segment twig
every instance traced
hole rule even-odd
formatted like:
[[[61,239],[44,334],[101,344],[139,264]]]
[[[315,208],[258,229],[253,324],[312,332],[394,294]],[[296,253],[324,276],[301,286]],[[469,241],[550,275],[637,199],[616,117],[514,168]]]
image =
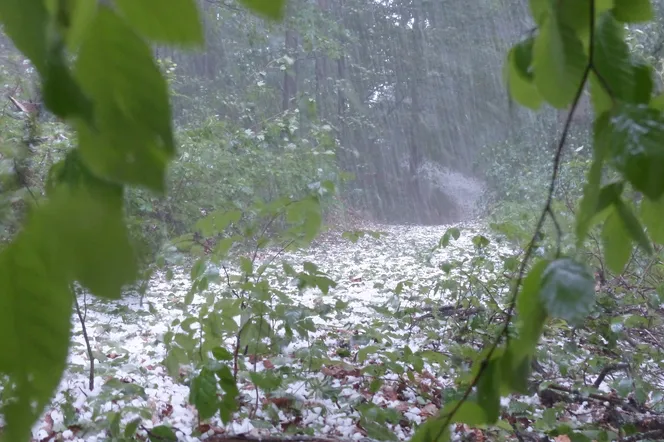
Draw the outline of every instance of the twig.
[[[622,442],[635,442],[645,440],[660,440],[664,438],[664,429],[658,429],[649,431],[632,435],[621,439]]]
[[[73,296],[78,317],[82,327],[82,331],[87,350],[88,356],[90,361],[89,374],[89,387],[90,391],[94,391],[94,358],[88,335],[84,317],[81,311],[76,292],[74,287],[71,286],[72,297]]]
[[[615,364],[611,364],[606,366],[600,373],[593,385],[595,388],[599,388],[602,383],[608,374],[616,371],[625,370],[629,369],[629,364],[625,363],[619,363]]]
[[[601,402],[607,402],[610,404],[621,406],[624,410],[630,410],[639,411],[635,405],[624,401],[616,396],[594,393],[590,393],[586,395],[583,394],[579,391],[571,388],[556,384],[551,384],[544,390],[540,391],[540,395],[548,391],[553,392],[557,391],[560,392],[575,396],[577,401],[585,401],[588,399],[592,399]],[[569,398],[569,400],[574,400],[574,398]]]
[[[567,116],[554,158],[552,174],[548,191],[547,199],[536,226],[534,235],[527,247],[519,269],[517,280],[514,286],[504,326],[491,345],[486,355],[480,364],[480,368],[461,398],[447,415],[434,440],[438,440],[448,429],[455,415],[470,396],[484,374],[494,354],[503,338],[508,339],[508,330],[513,317],[519,290],[525,276],[527,266],[534,251],[536,241],[551,210],[559,170],[563,151],[570,129],[573,117],[582,95],[591,71],[594,54],[595,26],[595,2],[589,2],[590,9],[589,44],[589,56],[579,85],[572,103],[570,111]]]

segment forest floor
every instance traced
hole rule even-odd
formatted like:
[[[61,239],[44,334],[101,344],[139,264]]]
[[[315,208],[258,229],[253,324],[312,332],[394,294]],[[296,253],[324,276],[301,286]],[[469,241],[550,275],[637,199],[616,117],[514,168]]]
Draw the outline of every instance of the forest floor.
[[[354,440],[361,438],[407,440],[419,423],[438,413],[442,403],[459,397],[457,378],[467,372],[478,351],[496,332],[504,313],[508,283],[505,266],[514,265],[515,253],[507,244],[483,240],[484,225],[469,223],[459,226],[460,237],[434,250],[449,227],[367,226],[384,234],[377,238],[364,236],[354,243],[330,231],[308,251],[279,256],[296,266],[306,260],[312,262],[338,284],[326,295],[315,289],[298,290],[291,279],[278,277],[280,266],[265,277],[293,300],[317,313],[311,335],[258,356],[240,354],[238,380],[242,406],[230,423],[223,424],[218,416],[201,422],[189,400],[190,369],[184,364],[176,381],[163,364],[168,352],[164,340],[165,333],[182,333],[185,319],[196,315],[206,296],[196,294],[188,306],[183,302],[191,285],[188,270],[177,269],[169,282],[163,273],[156,276],[143,300],[133,295],[114,302],[79,297],[95,361],[93,390],[89,389],[90,362],[78,317],[73,317],[74,332],[67,370],[52,404],[33,429],[34,441],[65,440],[92,442],[112,440],[149,440],[151,427],[170,425],[181,441],[215,440],[228,435],[260,436],[297,434]],[[621,422],[632,423],[641,432],[646,411],[653,421],[660,419],[653,408],[662,396],[635,385],[621,364],[620,347],[609,350],[604,339],[580,330],[574,336],[556,322],[544,340],[534,376],[542,383],[530,396],[512,396],[503,400],[501,417],[496,427],[475,430],[459,424],[455,429],[456,440],[538,440],[539,435],[568,424],[568,434],[584,432],[586,439],[572,439],[562,431],[555,441],[595,440],[593,429],[609,431]],[[250,373],[276,373],[280,385],[268,392],[256,388]],[[649,368],[647,377],[652,384],[662,380],[661,358],[646,355],[638,361]],[[139,417],[138,438],[123,438],[123,430]],[[224,292],[224,277],[219,286],[212,285],[207,292]],[[232,352],[235,339],[227,339],[226,348]],[[639,343],[648,345],[650,337],[641,336]]]

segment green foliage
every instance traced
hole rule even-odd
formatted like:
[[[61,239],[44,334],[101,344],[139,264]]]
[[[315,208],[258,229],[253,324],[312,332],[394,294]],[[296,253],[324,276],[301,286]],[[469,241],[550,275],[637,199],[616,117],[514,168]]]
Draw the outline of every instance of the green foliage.
[[[2,290],[3,357],[0,373],[8,377],[12,399],[4,403],[2,411],[6,424],[2,438],[13,441],[28,440],[30,428],[50,399],[64,370],[68,347],[73,284],[79,283],[99,297],[119,298],[122,287],[138,277],[135,257],[124,220],[123,184],[139,184],[158,191],[164,190],[165,167],[175,150],[171,125],[170,105],[165,82],[154,61],[148,44],[109,7],[102,5],[94,9],[89,2],[58,2],[49,10],[43,1],[11,2],[0,5],[0,18],[8,34],[35,66],[42,79],[45,105],[57,116],[71,119],[78,132],[78,147],[54,167],[49,181],[47,199],[35,203],[22,230],[0,254],[0,283]],[[178,19],[159,23],[170,39],[192,40],[179,29],[200,29],[196,15],[178,15]],[[161,36],[136,10],[123,8],[133,23],[143,23],[141,30]],[[78,48],[73,66],[66,48]]]
[[[620,217],[616,212],[612,212],[607,218],[603,226],[602,233],[603,250],[607,260],[607,265],[612,272],[620,274],[630,258],[632,251],[632,243],[629,233],[626,229]]]
[[[76,73],[82,88],[87,95],[96,97],[94,127],[79,123],[77,127],[79,134],[79,146],[83,160],[90,169],[99,176],[115,182],[142,185],[159,192],[164,191],[164,179],[167,161],[173,156],[175,150],[171,124],[169,100],[165,81],[152,57],[149,46],[112,11],[102,7],[89,27],[96,31],[82,43],[76,62]],[[116,95],[124,96],[123,103],[119,104]]]
[[[557,15],[557,9],[550,13],[544,14],[544,19],[540,26],[539,33],[533,45],[533,81],[543,98],[554,107],[562,108],[568,106],[573,99],[583,79],[586,62],[582,43],[578,35]]]
[[[623,0],[615,0],[615,12],[616,16],[620,21],[628,23],[642,22],[651,20],[653,17],[652,5],[650,0],[637,0],[633,1]]]
[[[0,3],[0,18],[7,33],[40,73],[46,107],[75,127],[78,145],[52,163],[44,198],[34,198],[22,229],[0,253],[0,374],[8,379],[2,392],[3,440],[28,441],[30,428],[50,399],[64,370],[70,335],[72,288],[80,285],[98,297],[115,299],[139,276],[139,260],[129,231],[140,231],[152,250],[160,248],[164,238],[177,237],[166,250],[174,256],[179,248],[198,258],[190,270],[191,288],[179,305],[187,318],[171,325],[163,340],[168,350],[164,363],[172,377],[189,376],[190,400],[203,420],[218,416],[228,423],[238,410],[238,378],[245,375],[265,396],[277,393],[284,380],[277,374],[246,370],[245,354],[257,359],[300,338],[308,340],[317,330],[313,319],[344,310],[343,300],[331,306],[305,307],[277,288],[273,278],[289,279],[300,292],[312,288],[327,296],[337,283],[312,262],[274,264],[280,253],[309,245],[322,228],[324,208],[341,179],[335,160],[337,142],[331,126],[317,116],[313,99],[285,96],[285,109],[258,124],[249,117],[253,104],[272,92],[261,79],[247,94],[247,103],[225,99],[224,106],[247,120],[239,124],[205,117],[178,132],[182,155],[167,174],[176,152],[168,85],[187,83],[166,60],[154,60],[150,43],[201,45],[204,31],[194,1],[136,2],[117,0],[114,8],[92,1],[54,2],[6,0]],[[458,307],[480,309],[479,293],[505,324],[483,314],[454,329],[462,338],[471,329],[485,348],[477,358],[478,346],[456,343],[448,353],[466,366],[457,380],[456,398],[447,398],[440,414],[417,429],[413,441],[450,440],[449,423],[501,425],[501,395],[529,392],[528,377],[548,318],[558,327],[551,333],[591,321],[613,347],[625,328],[647,329],[640,315],[615,311],[617,302],[645,303],[646,296],[623,289],[618,298],[596,295],[596,283],[586,261],[618,274],[635,265],[657,281],[663,273],[652,243],[662,243],[661,217],[664,122],[661,97],[653,98],[652,68],[632,57],[623,25],[651,20],[653,13],[650,1],[530,1],[537,32],[510,49],[504,71],[514,101],[536,110],[545,102],[558,109],[575,106],[588,81],[595,114],[592,152],[581,152],[590,136],[581,130],[574,142],[576,153],[551,185],[573,182],[572,189],[523,191],[548,173],[545,167],[524,172],[524,149],[498,153],[512,156],[499,189],[499,198],[508,200],[501,210],[519,209],[519,223],[494,223],[495,228],[527,251],[525,260],[537,253],[545,257],[531,266],[527,260],[519,269],[514,256],[504,259],[503,278],[487,282],[472,270],[496,270],[486,255],[492,243],[484,234],[472,237],[471,271],[453,261],[438,264],[443,273],[464,276],[418,288],[423,293],[445,291]],[[382,363],[360,367],[372,395],[381,388],[386,373],[414,379],[430,362],[442,366],[440,353],[391,348],[390,330],[367,324],[353,339],[374,341],[355,353],[362,364],[379,352]],[[400,422],[401,414],[367,403],[355,406],[359,423],[373,439],[396,440],[388,426]],[[242,4],[267,17],[282,18],[286,2],[242,0]],[[107,413],[110,437],[135,437],[140,421],[133,420],[121,431],[121,412]],[[548,434],[577,434],[574,428],[558,425],[556,409],[548,409],[537,424]],[[528,237],[523,226],[534,221],[533,202],[544,195],[548,201],[534,237]],[[159,426],[147,431],[148,440],[178,440],[171,427]],[[603,257],[584,258],[600,222]],[[512,298],[496,299],[490,294],[516,274]],[[431,254],[461,238],[459,229],[448,229]],[[377,305],[376,310],[400,320],[414,312]],[[393,291],[395,304],[417,284],[403,280]],[[307,356],[310,368],[330,362],[311,347]],[[277,61],[287,76],[295,61],[288,54]],[[526,159],[541,165],[549,153],[539,150]],[[310,40],[311,52],[324,53],[324,45]],[[342,359],[353,355],[347,348],[331,353]],[[357,242],[365,232],[350,232],[345,237]],[[438,305],[429,306],[434,322],[439,320]],[[151,217],[159,222],[139,227],[140,220]],[[122,387],[123,393],[140,395],[140,389]],[[636,190],[645,196],[640,203],[631,198]],[[345,102],[340,102],[338,119],[343,121]],[[169,258],[163,257],[154,266],[164,268]],[[647,307],[656,304],[650,287]],[[232,352],[219,345],[232,340]],[[440,329],[429,329],[429,336],[440,336]],[[518,327],[511,325],[516,306]],[[195,375],[180,370],[192,365]]]
[[[134,2],[128,0],[117,0],[115,2],[127,21],[139,32],[147,38],[161,43],[174,44],[192,44],[199,45],[203,43],[203,33],[197,6],[193,0],[148,1]]]
[[[474,377],[467,392],[476,386],[480,405],[485,413],[483,423],[495,423],[500,394],[527,390],[524,379],[530,373],[529,362],[534,355],[546,318],[560,318],[570,325],[581,326],[596,308],[596,281],[586,264],[573,255],[582,256],[588,246],[587,237],[596,238],[596,222],[603,221],[600,237],[604,253],[599,264],[620,275],[642,257],[653,254],[652,242],[657,242],[660,230],[654,226],[658,202],[664,192],[664,184],[655,170],[661,171],[661,112],[651,97],[654,88],[651,67],[635,61],[630,52],[623,29],[624,24],[650,20],[653,15],[651,2],[552,2],[532,0],[530,4],[532,17],[538,25],[537,34],[515,45],[508,54],[505,69],[512,98],[523,105],[535,109],[540,107],[539,96],[555,108],[577,107],[583,91],[589,81],[595,117],[592,157],[584,160],[579,171],[587,176],[584,188],[559,188],[570,180],[563,170],[574,162],[557,163],[546,204],[533,239],[526,242],[519,229],[507,222],[493,224],[502,233],[524,245],[527,259],[538,250],[556,257],[536,264],[523,282],[523,290],[515,297],[520,325],[516,342],[510,339],[506,350],[499,347],[500,339],[488,345],[475,364]],[[632,191],[642,192],[641,221],[636,214],[634,199],[627,198]],[[572,248],[566,237],[576,223],[576,247]],[[443,422],[447,424],[457,421],[466,422],[468,417],[454,414]],[[506,192],[501,195],[502,203],[516,198]],[[506,326],[500,336],[509,339],[510,332]],[[560,150],[570,132],[566,126]],[[568,203],[582,197],[579,207]],[[633,244],[638,244],[641,253],[634,254]],[[544,222],[548,217],[554,222],[550,227]],[[567,202],[566,207],[559,205],[559,199]],[[512,183],[510,189],[523,190]],[[527,266],[525,261],[518,282]],[[547,425],[554,426],[554,415]],[[530,207],[528,199],[520,205]],[[516,175],[505,174],[510,180]]]
[[[530,38],[519,43],[512,48],[508,55],[508,61],[506,65],[506,74],[510,92],[516,102],[532,109],[537,109],[541,106],[542,98],[536,87],[533,83],[532,66],[532,57],[534,38]]]
[[[285,6],[286,0],[241,0],[241,2],[249,8],[257,12],[266,16],[274,19],[278,19],[282,18]]]
[[[541,294],[544,305],[550,315],[561,318],[572,324],[577,324],[584,320],[593,307],[595,294],[594,289],[594,279],[585,266],[565,257],[549,263],[542,273]]]

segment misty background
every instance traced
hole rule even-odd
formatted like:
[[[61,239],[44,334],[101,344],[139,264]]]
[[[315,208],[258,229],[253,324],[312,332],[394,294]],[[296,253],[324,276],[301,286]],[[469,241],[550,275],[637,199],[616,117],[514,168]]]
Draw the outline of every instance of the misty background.
[[[391,224],[444,224],[485,216],[511,198],[537,199],[546,185],[553,149],[567,112],[544,107],[536,112],[509,102],[503,71],[507,50],[534,30],[526,0],[401,0],[379,1],[349,0],[290,0],[283,24],[260,19],[232,0],[199,0],[206,42],[201,50],[155,47],[157,58],[170,83],[175,124],[181,154],[170,170],[168,198],[159,198],[139,188],[128,191],[128,213],[153,248],[167,240],[190,231],[194,222],[208,211],[227,208],[249,209],[256,200],[272,201],[280,197],[304,195],[326,180],[336,183],[337,196],[324,202],[330,220],[362,219]],[[40,108],[39,87],[33,70],[2,36],[0,73],[6,101],[1,116],[3,148],[8,158],[20,150],[21,179],[34,190],[42,188],[48,168],[71,146],[73,134],[42,112],[38,118],[47,124],[28,128],[14,101]],[[655,61],[658,88],[661,83],[659,58],[663,40],[660,21],[629,30],[633,55]],[[578,110],[570,139],[571,153],[587,156],[592,111],[586,96]],[[27,191],[19,185],[5,202],[5,235],[9,238],[18,226],[17,206]],[[21,150],[27,136],[33,149]]]

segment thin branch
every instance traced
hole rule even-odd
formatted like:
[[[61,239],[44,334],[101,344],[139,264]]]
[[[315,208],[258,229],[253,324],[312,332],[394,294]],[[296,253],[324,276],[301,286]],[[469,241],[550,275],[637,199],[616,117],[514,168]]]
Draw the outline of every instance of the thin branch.
[[[649,431],[632,435],[621,439],[622,442],[634,442],[646,440],[660,440],[664,439],[664,429],[658,429]]]
[[[478,384],[488,367],[489,363],[503,338],[508,339],[508,330],[513,317],[519,290],[525,276],[527,266],[534,252],[536,240],[540,234],[546,219],[551,209],[553,200],[564,147],[568,137],[573,117],[581,98],[592,68],[592,62],[594,55],[595,25],[595,2],[589,2],[590,8],[589,45],[589,57],[582,76],[580,84],[577,89],[570,111],[567,116],[556,151],[553,163],[553,168],[546,201],[536,226],[534,235],[528,245],[519,269],[517,281],[513,288],[507,316],[505,323],[501,331],[495,339],[481,363],[478,372],[469,385],[461,398],[447,415],[434,440],[439,440],[448,429],[455,415],[461,407],[469,398],[473,390]]]
[[[87,350],[88,356],[90,361],[89,374],[89,387],[90,391],[94,391],[94,372],[95,374],[94,358],[88,335],[84,316],[82,312],[80,307],[75,289],[72,285],[71,288],[71,292],[74,299],[76,309],[78,317],[82,327],[82,331]]]
[[[625,363],[619,363],[613,364],[608,365],[601,371],[593,385],[595,388],[599,388],[602,383],[608,374],[617,371],[625,370],[629,369],[629,364]]]

